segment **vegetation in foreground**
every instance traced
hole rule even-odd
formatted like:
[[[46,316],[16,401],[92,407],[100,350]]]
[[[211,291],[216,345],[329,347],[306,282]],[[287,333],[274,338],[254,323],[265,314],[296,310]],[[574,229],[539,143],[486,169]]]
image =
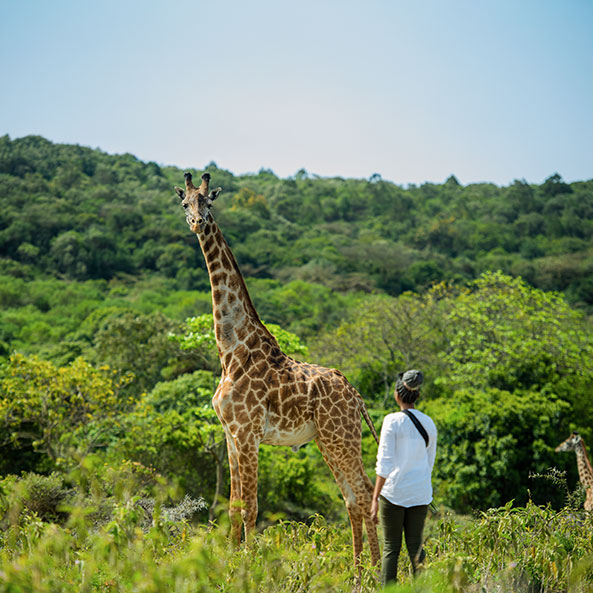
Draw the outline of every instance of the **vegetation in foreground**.
[[[31,475],[2,482],[2,519],[0,533],[0,591],[14,593],[75,593],[139,592],[146,593],[242,592],[246,593],[351,591],[358,581],[362,593],[380,590],[377,574],[365,554],[359,582],[352,566],[350,535],[345,523],[331,524],[318,514],[305,522],[280,520],[259,532],[249,544],[235,548],[228,542],[226,516],[221,514],[217,523],[205,526],[190,521],[202,503],[187,498],[172,507],[165,504],[172,492],[163,485],[147,489],[138,478],[138,472],[95,479],[96,469],[89,459],[71,477],[74,486],[66,491],[52,478]],[[529,503],[516,509],[511,502],[504,507],[490,510],[470,518],[442,511],[429,517],[426,532],[427,565],[421,575],[413,581],[408,560],[401,554],[401,582],[391,590],[411,592],[474,592],[483,591],[556,593],[593,591],[593,518],[571,505],[559,511]]]

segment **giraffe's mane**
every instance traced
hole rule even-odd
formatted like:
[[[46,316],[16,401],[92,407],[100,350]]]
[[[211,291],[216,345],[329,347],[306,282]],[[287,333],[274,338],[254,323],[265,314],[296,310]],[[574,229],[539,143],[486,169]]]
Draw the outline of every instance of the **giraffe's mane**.
[[[590,459],[587,448],[584,441],[581,436],[581,445],[583,449],[585,464],[589,473],[593,476],[593,467],[591,462]]]
[[[275,337],[262,322],[253,303],[237,261],[220,228],[212,218],[210,224],[212,225],[214,232],[216,232],[220,235],[220,239],[226,248],[230,262],[237,276],[246,299],[246,303],[253,320],[260,325],[262,329],[276,346],[281,350]]]

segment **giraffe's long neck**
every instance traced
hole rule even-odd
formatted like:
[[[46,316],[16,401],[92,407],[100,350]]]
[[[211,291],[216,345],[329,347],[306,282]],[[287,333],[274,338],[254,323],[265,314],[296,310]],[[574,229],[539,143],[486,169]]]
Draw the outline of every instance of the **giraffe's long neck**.
[[[244,345],[249,350],[260,345],[262,340],[277,342],[261,322],[253,304],[235,258],[219,228],[214,222],[210,222],[203,230],[196,233],[204,255],[211,283],[215,334],[222,365],[224,372],[229,365],[235,352]]]
[[[583,443],[582,439],[575,451],[577,458],[577,464],[580,480],[584,487],[593,489],[593,468],[589,459],[584,442]]]

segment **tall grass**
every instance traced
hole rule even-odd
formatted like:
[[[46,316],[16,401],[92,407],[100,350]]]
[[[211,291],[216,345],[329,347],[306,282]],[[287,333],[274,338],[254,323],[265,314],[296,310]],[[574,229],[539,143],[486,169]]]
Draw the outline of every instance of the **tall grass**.
[[[113,592],[168,593],[261,593],[350,592],[356,585],[361,593],[381,590],[376,573],[365,552],[360,580],[353,569],[349,527],[344,524],[328,524],[322,516],[314,516],[309,523],[278,520],[255,536],[250,543],[236,548],[229,543],[224,515],[217,526],[192,525],[189,519],[193,505],[186,501],[178,513],[169,512],[158,495],[151,503],[125,488],[107,502],[96,497],[72,499],[60,503],[60,514],[47,513],[43,521],[22,488],[6,488],[1,500],[4,516],[0,524],[0,592],[21,593],[109,593]],[[420,577],[412,579],[405,553],[401,555],[400,583],[391,590],[410,592],[485,592],[548,593],[593,591],[593,517],[572,508],[558,511],[532,504],[517,508],[510,505],[471,517],[461,517],[445,512],[428,518],[425,546],[429,558]],[[47,485],[55,499],[64,500],[58,484],[51,477]],[[37,495],[44,489],[39,479],[34,479]]]

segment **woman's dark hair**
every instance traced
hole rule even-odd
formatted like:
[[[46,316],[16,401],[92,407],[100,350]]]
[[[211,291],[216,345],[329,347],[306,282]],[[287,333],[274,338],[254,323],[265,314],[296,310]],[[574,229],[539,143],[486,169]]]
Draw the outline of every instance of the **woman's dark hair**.
[[[396,382],[396,390],[402,402],[410,404],[415,402],[418,398],[420,394],[420,387],[423,382],[423,375],[421,371],[417,370],[410,370],[398,374],[398,378]]]

